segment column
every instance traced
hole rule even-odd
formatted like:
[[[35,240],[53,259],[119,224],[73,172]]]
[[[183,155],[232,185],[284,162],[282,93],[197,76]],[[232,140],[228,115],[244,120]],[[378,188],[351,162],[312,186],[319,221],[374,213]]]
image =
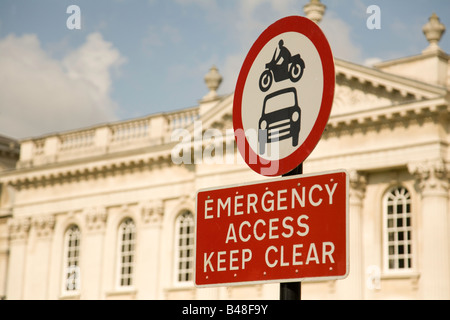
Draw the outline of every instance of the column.
[[[102,207],[93,207],[95,208],[90,208],[85,211],[86,225],[87,229],[86,236],[82,238],[82,248],[84,251],[82,254],[82,260],[80,261],[81,277],[81,299],[100,299],[104,298],[101,294],[102,286],[102,274],[104,251],[104,238],[107,216],[106,209]]]
[[[26,256],[27,247],[29,231],[31,226],[31,219],[28,217],[23,217],[19,218],[13,218],[8,221],[10,242],[10,254],[8,264],[7,286],[6,293],[6,299],[13,300],[18,300],[23,299],[24,279],[25,274]]]
[[[139,264],[137,265],[136,284],[136,288],[138,291],[138,299],[157,299],[161,298],[158,294],[160,282],[160,272],[159,268],[161,259],[160,258],[161,237],[162,221],[164,212],[163,201],[156,201],[143,204],[141,208],[141,217],[143,222],[143,226],[139,231],[139,250],[137,260],[139,260]]]
[[[350,272],[348,277],[340,284],[340,280],[336,285],[339,295],[337,298],[348,299],[363,299],[364,278],[363,255],[363,238],[362,234],[363,210],[363,203],[366,187],[366,176],[362,173],[352,169],[349,173],[350,177],[349,200],[349,222],[350,228],[349,232],[350,250]],[[345,291],[341,287],[345,286]]]
[[[421,209],[419,218],[421,227],[420,238],[417,242],[419,248],[418,263],[420,275],[420,283],[419,287],[422,294],[422,299],[450,299],[450,263],[449,210],[448,204],[449,200],[449,172],[444,161],[440,158],[439,160],[427,161],[419,163],[410,164],[408,167],[409,171],[416,177],[417,186],[421,196]]]
[[[32,219],[29,245],[27,247],[27,254],[25,266],[25,274],[24,299],[48,299],[49,288],[50,266],[52,247],[52,241],[54,232],[55,218],[53,215],[48,215],[44,214],[42,215],[34,216]]]

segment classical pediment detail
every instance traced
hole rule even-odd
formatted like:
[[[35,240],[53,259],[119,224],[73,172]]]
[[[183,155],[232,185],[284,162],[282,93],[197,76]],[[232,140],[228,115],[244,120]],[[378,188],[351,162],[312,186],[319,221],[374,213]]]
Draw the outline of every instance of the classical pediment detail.
[[[333,105],[332,110],[332,114],[339,114],[357,111],[363,109],[369,109],[375,107],[387,106],[392,104],[393,100],[376,94],[368,90],[364,90],[361,85],[351,87],[347,85],[336,84],[335,89],[335,93]]]
[[[392,74],[373,68],[364,66],[337,59],[335,60],[336,84],[345,84],[346,81],[352,87],[358,87],[358,83],[367,90],[375,90],[375,95],[385,96],[395,101],[400,100],[421,100],[434,98],[445,95],[447,93],[445,88],[439,87],[423,82],[418,81]]]
[[[230,94],[220,99],[217,104],[207,111],[200,119],[202,127],[202,131],[204,132],[208,129],[214,128],[223,131],[233,128],[232,111],[233,113],[233,101],[234,95]],[[189,130],[194,130],[194,124],[187,128]]]
[[[336,70],[336,82],[333,106],[331,116],[346,116],[352,114],[365,113],[373,110],[377,110],[377,118],[380,110],[385,108],[388,114],[388,108],[396,109],[397,106],[413,102],[432,100],[446,95],[446,91],[441,88],[388,73],[372,68],[337,59],[335,60]],[[203,132],[210,128],[214,128],[223,131],[233,128],[232,120],[233,104],[234,95],[229,95],[222,98],[204,114],[200,118]]]
[[[336,82],[334,99],[332,111],[332,115],[338,115],[363,112],[373,109],[384,107],[388,108],[407,103],[435,99],[446,95],[445,89],[384,72],[376,69],[362,66],[348,62],[336,59]]]

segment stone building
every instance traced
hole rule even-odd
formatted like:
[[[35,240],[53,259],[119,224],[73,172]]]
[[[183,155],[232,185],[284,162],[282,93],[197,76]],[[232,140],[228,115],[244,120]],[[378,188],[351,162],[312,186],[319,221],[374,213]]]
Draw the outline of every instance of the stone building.
[[[37,137],[20,141],[20,157],[17,143],[10,139],[0,138],[0,296],[10,299],[278,299],[280,287],[276,284],[252,285],[199,289],[193,285],[195,195],[198,189],[264,179],[246,166],[236,149],[232,129],[232,112],[233,94],[219,96],[216,92],[222,78],[214,66],[205,78],[210,92],[193,108]],[[304,282],[302,288],[302,299],[450,299],[449,142],[450,56],[441,50],[438,43],[445,28],[434,13],[423,29],[430,46],[418,55],[384,62],[368,67],[336,59],[336,86],[334,104],[328,124],[319,144],[304,164],[304,172],[309,173],[345,168],[350,175],[350,274],[345,280]],[[174,130],[181,129],[192,137],[212,127],[222,134],[221,139],[197,139],[192,146],[191,161],[176,163],[174,156],[179,140],[174,138]],[[308,16],[319,22],[324,9],[318,0],[305,7]]]
[[[5,210],[0,204],[0,279],[0,300],[6,296],[6,277],[8,266],[9,241],[8,236],[8,221],[11,217],[11,210]],[[0,136],[0,177],[3,172],[14,168],[19,158],[19,143],[14,139],[4,136]],[[0,183],[0,203],[3,201],[10,201],[11,193],[12,189]]]

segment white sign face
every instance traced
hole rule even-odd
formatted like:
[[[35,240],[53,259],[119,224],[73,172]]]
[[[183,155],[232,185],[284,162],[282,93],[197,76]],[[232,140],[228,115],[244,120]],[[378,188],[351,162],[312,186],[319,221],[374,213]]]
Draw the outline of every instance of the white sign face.
[[[233,104],[233,122],[236,140],[239,151],[247,164],[255,171],[263,175],[270,176],[282,175],[292,170],[305,160],[318,143],[328,121],[334,96],[335,77],[334,60],[328,41],[319,27],[309,19],[298,16],[290,16],[277,21],[264,31],[252,46],[243,64],[237,81]]]
[[[323,71],[320,57],[314,44],[305,35],[295,32],[288,32],[279,35],[270,40],[259,53],[250,69],[244,88],[242,99],[242,115],[243,128],[245,132],[258,131],[260,119],[274,115],[278,112],[283,112],[283,109],[298,105],[300,110],[299,119],[299,132],[293,128],[289,128],[289,124],[280,128],[293,131],[290,137],[276,141],[266,141],[264,146],[264,142],[257,139],[249,139],[249,144],[253,151],[265,160],[276,160],[287,157],[302,145],[313,128],[320,111],[323,87]],[[274,71],[269,71],[273,73],[270,87],[264,93],[260,88],[259,83],[263,73],[267,70],[266,65],[272,61],[273,57],[277,58],[281,51],[279,43],[282,39],[282,47],[286,48],[292,57],[299,54],[304,63],[303,73],[300,79],[295,82],[288,77],[278,76],[278,82]],[[285,122],[292,120],[289,112],[284,112],[285,116],[289,116]],[[284,73],[289,76],[289,64]],[[275,137],[275,129],[268,132]],[[274,68],[281,69],[281,63]],[[283,89],[291,89],[284,92]]]

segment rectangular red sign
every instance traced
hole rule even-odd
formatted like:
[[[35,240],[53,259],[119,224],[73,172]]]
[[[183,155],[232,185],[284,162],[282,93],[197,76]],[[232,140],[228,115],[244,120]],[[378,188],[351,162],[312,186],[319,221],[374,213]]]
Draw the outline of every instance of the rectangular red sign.
[[[224,286],[253,283],[303,281],[308,279],[321,280],[341,279],[347,276],[349,269],[348,208],[348,175],[345,170],[313,174],[300,175],[253,183],[201,190],[197,193],[196,204],[196,239],[195,282],[196,286]]]

